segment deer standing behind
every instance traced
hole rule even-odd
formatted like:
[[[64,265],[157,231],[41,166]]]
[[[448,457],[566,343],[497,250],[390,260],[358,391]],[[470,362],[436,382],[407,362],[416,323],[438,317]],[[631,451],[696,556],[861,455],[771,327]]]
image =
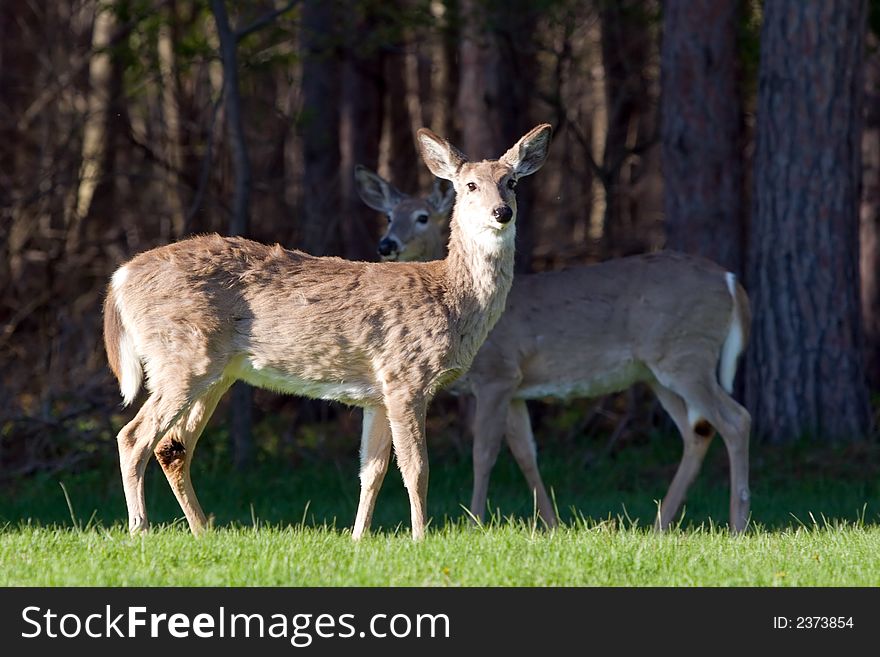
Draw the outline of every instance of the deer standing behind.
[[[595,265],[554,272],[517,276],[507,300],[506,310],[482,346],[467,375],[454,385],[456,390],[469,390],[475,397],[473,461],[475,483],[469,512],[481,520],[485,514],[490,476],[504,436],[536,499],[538,511],[548,525],[557,525],[556,513],[540,475],[526,399],[591,397],[621,391],[638,382],[648,384],[677,427],[685,444],[681,462],[658,511],[657,528],[666,529],[677,513],[699,471],[716,428],[727,447],[730,465],[730,527],[738,532],[745,528],[749,512],[748,456],[750,416],[731,396],[738,358],[747,343],[751,313],[746,293],[733,274],[704,259],[670,251],[618,259]],[[389,223],[378,250],[383,259],[404,261],[443,256],[443,214],[452,202],[437,189],[426,199],[407,197],[375,173],[359,166],[355,173],[359,193],[365,204],[388,215]]]
[[[451,181],[459,196],[452,213],[448,257],[439,261],[403,264],[354,262],[331,257],[320,258],[239,238],[197,237],[144,252],[120,267],[111,279],[104,306],[104,338],[109,361],[127,405],[134,400],[146,375],[147,399],[133,419],[121,429],[117,438],[130,530],[133,534],[148,529],[144,495],[144,472],[153,450],[195,535],[207,526],[191,482],[190,465],[197,442],[219,399],[235,380],[286,393],[335,400],[364,408],[361,448],[361,490],[353,537],[358,539],[367,531],[393,446],[409,497],[413,538],[420,539],[425,532],[428,467],[425,434],[425,410],[434,393],[468,369],[481,344],[501,314],[513,275],[515,220],[515,181],[538,170],[546,160],[552,128],[545,124],[532,129],[498,160],[470,162],[454,147],[425,128],[417,133],[422,157],[435,176]]]

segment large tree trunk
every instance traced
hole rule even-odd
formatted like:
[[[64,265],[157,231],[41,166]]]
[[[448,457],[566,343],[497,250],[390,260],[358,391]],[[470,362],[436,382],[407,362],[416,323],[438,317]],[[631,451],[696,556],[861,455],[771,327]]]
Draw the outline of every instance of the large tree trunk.
[[[303,147],[303,194],[300,217],[300,246],[309,253],[321,255],[340,251],[334,238],[340,213],[339,192],[340,156],[339,139],[340,115],[340,75],[342,71],[335,53],[337,34],[337,14],[335,1],[319,0],[306,0],[302,7],[302,28],[303,69],[302,86],[303,114],[301,120]]]
[[[862,63],[866,2],[837,0],[809,3],[798,0],[778,0],[765,4],[761,38],[754,206],[748,277],[754,315],[753,340],[748,350],[747,397],[756,433],[776,442],[793,440],[805,434],[814,434],[825,440],[861,438],[869,429],[869,410],[864,369],[858,269],[859,255],[860,129],[862,98]]]
[[[741,276],[744,256],[743,213],[743,167],[741,153],[741,121],[737,79],[737,32],[740,0],[667,0],[664,6],[664,30],[661,53],[662,99],[662,147],[664,182],[664,205],[668,247],[708,257]]]
[[[865,81],[866,94],[865,121],[862,143],[863,185],[860,240],[861,258],[862,311],[864,320],[866,348],[866,364],[868,379],[873,389],[880,389],[880,55],[877,51],[877,37],[873,35],[871,54],[866,62]]]

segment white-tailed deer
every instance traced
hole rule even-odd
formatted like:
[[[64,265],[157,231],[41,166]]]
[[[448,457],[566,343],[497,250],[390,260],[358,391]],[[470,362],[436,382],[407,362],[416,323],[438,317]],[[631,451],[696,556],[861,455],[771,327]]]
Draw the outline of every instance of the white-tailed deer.
[[[434,175],[452,181],[459,198],[452,214],[448,256],[442,261],[406,264],[353,262],[331,257],[316,257],[239,238],[197,237],[144,252],[120,267],[113,275],[104,305],[104,336],[108,359],[127,405],[135,399],[146,373],[147,400],[117,437],[130,531],[134,534],[149,527],[144,499],[144,471],[154,451],[194,533],[202,532],[207,522],[191,484],[190,465],[198,439],[221,396],[236,379],[281,392],[341,401],[364,408],[361,454],[361,492],[353,536],[358,539],[368,530],[375,501],[389,462],[392,444],[409,495],[413,538],[422,538],[425,528],[428,469],[424,424],[427,404],[436,391],[467,370],[490,329],[501,315],[513,276],[516,179],[537,172],[547,157],[552,127],[545,124],[532,129],[497,161],[468,162],[454,146],[424,128],[417,133],[422,157]]]
[[[432,192],[427,198],[410,197],[402,193],[391,184],[365,167],[357,165],[355,169],[356,188],[362,200],[370,207],[387,215],[388,226],[378,245],[377,251],[382,260],[401,261],[428,261],[441,259],[445,256],[446,238],[446,223],[455,198],[455,190],[451,186],[444,195],[440,188],[439,181],[435,182]]]
[[[504,436],[535,497],[540,515],[552,527],[558,519],[539,472],[533,435],[525,399],[590,397],[623,390],[640,381],[650,386],[682,435],[684,450],[679,468],[660,506],[657,527],[664,530],[676,515],[699,470],[715,429],[722,435],[730,460],[730,526],[737,531],[744,529],[749,515],[748,459],[750,416],[731,396],[738,358],[747,343],[750,321],[748,297],[733,275],[705,259],[668,252],[619,259],[596,265],[515,277],[504,314],[485,341],[467,374],[454,385],[457,390],[469,390],[476,398],[473,432],[474,486],[470,510],[476,518],[484,517],[490,476]],[[443,233],[406,225],[435,207],[425,199],[405,197],[377,174],[362,170],[357,175],[359,193],[367,204],[390,215],[391,223],[383,241],[393,238],[397,243],[390,253],[379,252],[387,259],[413,260],[428,252],[442,258]],[[401,236],[419,234],[424,242],[412,250]],[[395,204],[407,206],[401,213]]]

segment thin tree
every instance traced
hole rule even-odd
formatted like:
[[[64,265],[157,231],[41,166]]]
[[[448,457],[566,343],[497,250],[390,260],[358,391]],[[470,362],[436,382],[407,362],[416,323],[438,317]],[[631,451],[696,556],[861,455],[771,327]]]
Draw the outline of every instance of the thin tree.
[[[325,255],[339,250],[334,237],[339,219],[339,199],[340,153],[339,140],[341,87],[340,82],[342,69],[338,57],[337,0],[306,0],[303,4],[301,42],[303,61],[302,84],[302,99],[303,109],[300,121],[303,149],[302,193],[299,246],[313,255]]]
[[[385,87],[381,51],[375,44],[375,33],[380,23],[379,17],[368,7],[361,13],[354,10],[359,0],[347,0],[347,20],[345,27],[349,45],[344,63],[340,139],[342,148],[340,177],[344,201],[344,219],[340,227],[343,236],[345,257],[357,260],[375,259],[379,229],[375,213],[360,200],[354,185],[354,166],[360,164],[376,170],[379,159],[379,145],[384,117],[383,102]]]
[[[236,31],[231,27],[224,0],[211,0],[211,7],[217,29],[220,46],[220,55],[223,68],[223,97],[233,168],[234,184],[233,199],[228,234],[235,236],[247,236],[250,232],[250,201],[252,181],[251,167],[245,134],[238,74],[239,70],[237,44],[241,39],[273,21],[282,14],[292,9],[296,2],[290,2],[278,10],[271,11],[247,26]],[[245,467],[251,460],[253,448],[252,430],[253,418],[253,392],[251,387],[241,381],[232,386],[231,399],[231,436],[234,462],[237,468]]]
[[[251,189],[251,169],[242,117],[238,75],[237,45],[235,35],[230,25],[224,0],[211,0],[211,7],[217,28],[220,45],[220,55],[223,68],[223,94],[227,131],[232,159],[234,182],[233,200],[228,233],[234,236],[247,236],[250,232],[250,222],[249,209]],[[250,462],[253,448],[252,430],[253,416],[253,392],[250,386],[241,381],[232,386],[230,408],[231,415],[230,432],[234,463],[237,468],[243,468]]]
[[[597,168],[597,174],[605,190],[605,211],[603,221],[603,247],[606,255],[623,254],[641,246],[633,238],[635,212],[627,202],[626,189],[635,183],[643,169],[632,157],[646,151],[656,141],[649,73],[651,58],[656,50],[656,40],[651,19],[653,0],[604,0],[600,3],[601,43],[607,112],[607,129],[601,165]]]

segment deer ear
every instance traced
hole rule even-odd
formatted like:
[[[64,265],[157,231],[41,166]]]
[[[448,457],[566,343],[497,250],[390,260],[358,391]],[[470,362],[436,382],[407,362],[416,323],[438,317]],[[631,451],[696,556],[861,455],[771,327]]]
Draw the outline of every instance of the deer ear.
[[[431,172],[439,178],[451,181],[463,164],[467,161],[464,155],[448,142],[426,128],[421,128],[417,134],[417,140],[422,158]]]
[[[392,184],[362,165],[356,165],[355,170],[355,180],[358,193],[362,201],[371,208],[388,214],[402,200],[403,196]]]
[[[537,171],[544,163],[548,155],[552,132],[552,126],[548,124],[540,124],[525,135],[499,159],[513,168],[517,177],[527,176]]]
[[[426,201],[434,215],[439,215],[444,216],[448,214],[454,202],[455,194],[454,187],[450,185],[444,194],[440,184],[440,179],[435,179],[432,191]]]

